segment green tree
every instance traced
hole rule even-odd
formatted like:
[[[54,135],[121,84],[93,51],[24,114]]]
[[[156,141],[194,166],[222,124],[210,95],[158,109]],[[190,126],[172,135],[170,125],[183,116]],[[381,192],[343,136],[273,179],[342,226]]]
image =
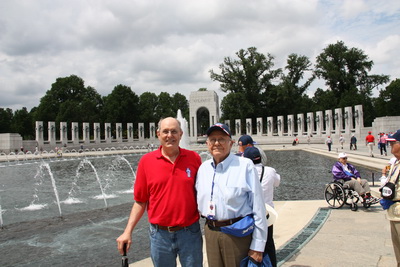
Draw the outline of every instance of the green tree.
[[[124,125],[129,122],[133,122],[135,126],[138,122],[139,106],[139,97],[132,91],[130,87],[123,85],[117,85],[109,95],[103,98],[104,100],[104,109],[103,107],[104,116],[103,117],[106,122],[115,123],[121,123]]]
[[[281,69],[272,69],[274,65],[273,61],[274,57],[269,54],[266,55],[259,53],[255,47],[251,47],[246,50],[241,49],[240,51],[236,53],[238,59],[225,58],[223,63],[219,66],[221,74],[217,74],[212,70],[210,70],[210,76],[212,80],[220,82],[220,88],[223,92],[232,93],[243,93],[240,97],[244,101],[243,105],[248,106],[255,106],[257,109],[242,110],[241,120],[247,117],[255,118],[260,116],[260,114],[267,114],[268,109],[273,107],[267,106],[267,101],[271,95],[271,90],[274,86],[273,83],[274,79],[278,78],[281,72]],[[234,119],[234,114],[229,113],[230,111],[224,109],[228,107],[228,105],[220,106],[225,118]]]
[[[312,72],[311,68],[312,64],[308,57],[295,54],[290,54],[288,57],[285,69],[288,73],[282,73],[281,78],[281,83],[274,88],[277,90],[276,94],[276,98],[274,98],[274,107],[271,112],[273,116],[282,115],[295,114],[308,111],[309,109],[308,103],[310,102],[306,92],[312,82],[316,77],[313,75],[306,79],[304,83],[300,84],[304,78],[305,72]]]
[[[10,133],[12,132],[12,128],[11,126],[13,118],[13,113],[12,109],[8,108],[4,109],[5,108],[0,108],[0,133]]]
[[[183,95],[179,93],[175,93],[172,97],[172,110],[178,111],[176,110],[180,109],[182,113],[182,115],[187,121],[189,121],[189,103],[186,97]]]
[[[140,108],[139,121],[145,123],[145,125],[151,122],[158,122],[159,118],[157,118],[156,113],[156,109],[158,102],[158,98],[156,94],[154,93],[148,92],[144,92],[146,93],[142,93],[139,97],[139,106]]]
[[[13,117],[12,122],[12,131],[16,133],[18,133],[26,140],[30,140],[34,139],[34,123],[31,114],[27,111],[26,107],[24,107],[20,110],[16,110]]]
[[[160,118],[172,117],[176,117],[176,114],[177,110],[172,110],[176,107],[172,107],[171,102],[172,104],[172,98],[169,93],[165,92],[161,92],[158,97],[158,103],[155,110],[156,111],[156,115],[158,118],[157,123]]]
[[[377,114],[376,114],[378,117],[383,116],[400,116],[400,111],[398,107],[398,103],[400,103],[400,79],[395,79],[384,89],[380,91],[379,96],[375,99],[374,104]]]
[[[69,122],[94,122],[101,121],[100,115],[102,107],[102,101],[101,97],[93,87],[89,87],[85,88],[83,79],[75,75],[70,75],[72,76],[61,78],[57,78],[55,83],[53,83],[51,89],[47,91],[45,96],[41,98],[40,103],[36,111],[35,120],[46,121],[56,121],[57,124],[62,121]]]

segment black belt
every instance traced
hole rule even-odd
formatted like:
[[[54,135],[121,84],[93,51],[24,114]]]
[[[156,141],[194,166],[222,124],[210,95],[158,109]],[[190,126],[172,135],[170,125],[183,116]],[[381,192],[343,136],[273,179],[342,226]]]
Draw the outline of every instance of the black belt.
[[[155,224],[151,224],[155,227],[159,229],[168,231],[169,232],[175,232],[186,228],[187,227],[177,226],[163,226]]]
[[[216,220],[212,220],[206,219],[206,224],[210,226],[215,228],[216,227],[222,227],[231,225],[236,222],[242,219],[244,217],[239,217],[237,218],[225,220],[219,220],[221,221]]]

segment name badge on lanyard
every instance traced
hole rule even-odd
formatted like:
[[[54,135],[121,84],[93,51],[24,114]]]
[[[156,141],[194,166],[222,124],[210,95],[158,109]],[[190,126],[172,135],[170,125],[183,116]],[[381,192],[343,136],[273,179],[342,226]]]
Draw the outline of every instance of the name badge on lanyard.
[[[207,215],[207,219],[214,220],[215,218],[215,206],[214,202],[210,200],[209,202],[209,206]]]

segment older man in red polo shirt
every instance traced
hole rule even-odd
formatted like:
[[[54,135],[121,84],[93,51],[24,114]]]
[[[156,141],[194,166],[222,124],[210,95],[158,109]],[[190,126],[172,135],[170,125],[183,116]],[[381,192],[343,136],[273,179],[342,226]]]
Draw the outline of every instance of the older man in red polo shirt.
[[[123,255],[125,246],[129,249],[132,243],[132,232],[147,208],[150,231],[151,256],[154,266],[164,267],[169,266],[176,266],[176,259],[178,255],[182,267],[202,266],[203,259],[202,246],[202,236],[200,228],[195,192],[195,182],[198,169],[201,163],[201,157],[195,152],[180,148],[179,143],[183,133],[179,122],[173,117],[160,120],[157,131],[157,135],[161,145],[158,149],[143,156],[139,162],[134,190],[134,197],[135,201],[124,233],[117,238],[118,250]]]

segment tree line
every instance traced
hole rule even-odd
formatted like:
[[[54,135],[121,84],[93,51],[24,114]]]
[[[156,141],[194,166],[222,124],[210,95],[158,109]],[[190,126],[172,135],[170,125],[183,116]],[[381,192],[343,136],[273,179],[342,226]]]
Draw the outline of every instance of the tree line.
[[[236,53],[237,58],[226,57],[219,67],[219,72],[210,69],[210,78],[220,83],[220,90],[228,94],[221,100],[221,121],[239,119],[285,115],[328,110],[340,107],[363,105],[365,126],[371,125],[374,118],[382,116],[398,116],[400,112],[396,105],[400,100],[400,79],[392,80],[388,86],[381,88],[391,80],[388,75],[370,73],[374,64],[363,51],[357,48],[348,48],[342,40],[334,44],[329,44],[317,57],[313,67],[310,59],[303,55],[289,54],[284,68],[274,68],[274,57],[270,54],[263,55],[254,47],[242,49]],[[147,128],[150,122],[158,122],[160,117],[176,116],[176,110],[181,109],[183,116],[189,121],[189,104],[185,96],[179,93],[171,95],[167,92],[162,92],[158,95],[150,92],[143,93],[139,96],[128,86],[122,84],[115,86],[111,93],[103,97],[91,86],[85,87],[83,79],[75,75],[57,79],[41,99],[39,105],[28,111],[25,107],[14,112],[8,108],[0,108],[0,133],[12,132],[21,134],[24,139],[34,139],[34,121],[55,121],[57,126],[61,122],[87,122],[134,123],[143,122]],[[324,80],[326,88],[317,88],[312,98],[307,93],[315,79]],[[371,93],[374,88],[379,88],[379,97],[373,97]]]

